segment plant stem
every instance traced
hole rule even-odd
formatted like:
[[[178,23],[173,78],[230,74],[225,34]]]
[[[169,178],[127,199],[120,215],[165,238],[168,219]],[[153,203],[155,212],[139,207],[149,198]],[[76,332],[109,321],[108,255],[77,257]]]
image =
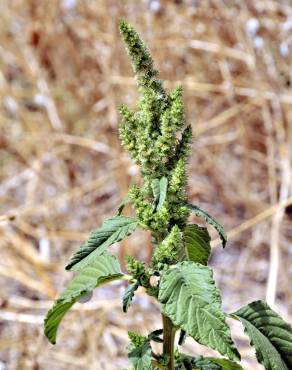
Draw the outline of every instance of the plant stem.
[[[175,333],[176,331],[170,319],[162,314],[163,326],[163,354],[168,356],[169,360],[167,367],[167,370],[174,370],[174,347]]]

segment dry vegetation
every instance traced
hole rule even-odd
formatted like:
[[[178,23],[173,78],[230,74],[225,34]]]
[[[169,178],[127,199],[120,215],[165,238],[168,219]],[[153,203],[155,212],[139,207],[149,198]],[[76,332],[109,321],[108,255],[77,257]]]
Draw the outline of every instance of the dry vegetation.
[[[187,119],[193,126],[195,137],[189,169],[190,177],[189,195],[193,202],[198,203],[220,220],[229,232],[229,245],[223,252],[215,239],[212,261],[222,291],[225,309],[232,310],[251,300],[266,297],[287,320],[291,321],[292,235],[291,225],[292,207],[291,140],[292,136],[292,6],[290,1],[208,0],[201,1],[27,0],[1,0],[0,5],[0,230],[0,331],[0,369],[57,369],[94,369],[117,370],[127,366],[125,351],[128,329],[146,330],[160,325],[157,307],[140,292],[128,316],[122,314],[120,300],[122,288],[121,283],[97,291],[92,300],[69,313],[61,328],[57,346],[52,347],[43,336],[42,320],[53,299],[63,288],[70,275],[63,268],[69,256],[86,237],[88,231],[98,226],[105,217],[111,216],[138,171],[121,149],[117,136],[118,117],[116,106],[122,102],[134,104],[137,93],[130,66],[117,31],[117,21],[122,16],[135,25],[149,45],[161,75],[169,87],[180,82],[184,87]],[[121,246],[120,259],[129,253],[149,259],[148,236],[143,233],[126,240]],[[262,369],[253,363],[253,352],[236,325],[233,338],[241,345],[244,369]],[[192,351],[199,347],[188,341],[185,350]]]

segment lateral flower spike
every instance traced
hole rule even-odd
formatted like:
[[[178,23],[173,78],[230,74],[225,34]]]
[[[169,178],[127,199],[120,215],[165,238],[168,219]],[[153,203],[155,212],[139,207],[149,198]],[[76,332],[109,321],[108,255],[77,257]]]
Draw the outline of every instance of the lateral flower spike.
[[[126,45],[126,49],[129,56],[132,62],[133,69],[135,74],[137,78],[138,85],[141,87],[151,87],[155,90],[161,92],[159,93],[164,93],[161,83],[154,78],[158,75],[158,70],[155,69],[152,57],[151,57],[148,49],[138,34],[132,26],[122,19],[119,23],[120,32],[123,38]]]

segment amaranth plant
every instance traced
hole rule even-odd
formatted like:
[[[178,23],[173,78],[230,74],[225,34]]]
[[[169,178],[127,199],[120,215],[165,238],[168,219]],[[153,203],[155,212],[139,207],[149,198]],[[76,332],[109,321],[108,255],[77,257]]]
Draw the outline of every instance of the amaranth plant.
[[[65,269],[77,273],[64,292],[49,311],[45,320],[45,334],[51,343],[55,344],[57,330],[62,319],[74,303],[87,297],[96,288],[117,279],[129,281],[122,300],[123,311],[127,312],[138,287],[143,287],[148,294],[157,300],[162,316],[162,328],[143,336],[138,333],[130,332],[129,358],[132,369],[143,370],[147,369],[184,370],[196,369],[207,370],[237,370],[242,368],[239,363],[240,355],[232,339],[226,317],[241,321],[255,351],[258,361],[268,370],[292,370],[292,328],[263,301],[252,302],[230,314],[222,311],[220,293],[214,282],[212,269],[207,266],[210,253],[210,238],[207,228],[188,222],[189,215],[193,213],[215,228],[219,234],[224,249],[227,240],[223,227],[212,217],[196,205],[189,204],[186,191],[187,183],[186,165],[190,152],[192,136],[191,126],[185,124],[181,86],[168,93],[164,90],[162,82],[157,79],[158,74],[148,50],[132,26],[122,20],[119,27],[135,72],[140,95],[137,109],[133,111],[125,105],[120,106],[121,121],[119,131],[122,144],[140,168],[142,183],[133,185],[124,201],[120,206],[115,216],[105,221],[101,227],[90,234],[89,238],[71,258]],[[108,247],[133,233],[138,227],[147,230],[151,233],[154,246],[152,261],[148,266],[130,256],[126,259],[128,274],[122,273],[116,258],[108,251]],[[224,358],[192,356],[182,353],[180,347],[187,335],[199,343],[219,352]],[[123,216],[123,209],[130,202],[135,210],[135,218]],[[162,352],[154,353],[151,345],[153,341],[162,343]],[[180,332],[177,345],[175,340],[176,332]]]

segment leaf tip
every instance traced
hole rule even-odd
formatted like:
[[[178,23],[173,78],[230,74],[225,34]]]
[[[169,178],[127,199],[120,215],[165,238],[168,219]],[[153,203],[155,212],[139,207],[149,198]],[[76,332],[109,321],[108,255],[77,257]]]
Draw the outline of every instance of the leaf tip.
[[[65,269],[66,271],[70,271],[72,267],[72,263],[70,262],[65,266]]]
[[[44,333],[49,342],[53,345],[57,344],[56,343],[56,333],[51,333],[51,331],[49,327],[47,326],[48,318],[47,316],[44,321]]]

